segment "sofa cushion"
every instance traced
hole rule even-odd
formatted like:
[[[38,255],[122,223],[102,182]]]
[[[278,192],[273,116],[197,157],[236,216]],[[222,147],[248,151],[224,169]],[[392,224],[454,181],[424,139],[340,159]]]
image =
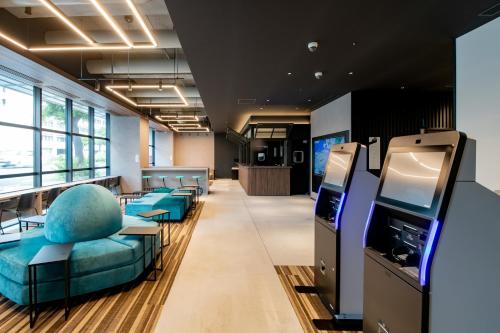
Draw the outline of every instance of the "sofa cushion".
[[[101,186],[88,184],[77,186],[63,192],[53,203],[48,212],[45,225],[45,236],[49,241],[57,243],[65,243],[87,241],[106,237],[118,231],[122,228],[122,217],[120,207],[115,198],[110,191]]]

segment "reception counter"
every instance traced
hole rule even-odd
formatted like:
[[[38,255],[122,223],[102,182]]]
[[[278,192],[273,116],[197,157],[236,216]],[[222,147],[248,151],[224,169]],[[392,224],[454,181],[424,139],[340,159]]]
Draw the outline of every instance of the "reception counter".
[[[247,194],[251,196],[290,196],[290,173],[291,167],[275,166],[250,166],[239,164],[239,181]]]
[[[185,185],[191,185],[196,184],[196,181],[191,178],[194,176],[200,176],[199,182],[203,189],[203,194],[208,194],[209,184],[209,167],[188,167],[175,166],[171,167],[158,167],[142,168],[142,176],[153,176],[149,184],[153,187],[163,187],[162,180],[158,177],[163,176],[168,176],[166,183],[167,187],[175,188],[179,187],[179,181],[175,176],[184,176],[183,183]]]

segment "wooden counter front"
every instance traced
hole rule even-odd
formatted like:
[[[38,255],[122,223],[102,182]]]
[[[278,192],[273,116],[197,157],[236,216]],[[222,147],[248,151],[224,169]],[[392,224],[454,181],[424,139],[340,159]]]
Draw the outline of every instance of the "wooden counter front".
[[[290,167],[274,166],[253,166],[239,165],[239,181],[247,194],[251,196],[290,196]]]

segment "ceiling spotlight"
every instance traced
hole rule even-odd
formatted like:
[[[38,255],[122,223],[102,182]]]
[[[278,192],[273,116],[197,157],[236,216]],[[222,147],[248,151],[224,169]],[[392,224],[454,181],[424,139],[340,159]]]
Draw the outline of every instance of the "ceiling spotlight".
[[[313,100],[310,98],[306,101],[311,102]]]
[[[265,108],[261,107],[258,109],[262,110]]]
[[[266,99],[266,102],[270,102],[270,99]]]
[[[132,88],[131,82],[129,82],[128,89],[129,92],[132,92],[133,89]]]
[[[159,92],[163,91],[163,85],[161,80],[160,80],[158,88],[158,91],[161,91]]]
[[[319,45],[318,42],[314,41],[307,43],[308,50],[312,53],[317,51]]]
[[[288,72],[287,75],[290,76],[292,75],[292,72]]]
[[[348,75],[352,75],[351,76],[355,74],[353,73],[355,72],[352,71],[348,72]]]
[[[323,72],[319,71],[317,72],[315,72],[314,75],[316,79],[320,80],[323,76]]]
[[[356,42],[352,42],[352,46],[356,46],[358,44]]]
[[[403,90],[405,89],[405,86],[401,86],[400,89]]]
[[[101,86],[100,85],[100,81],[98,80],[95,81],[95,85],[94,89],[96,92],[100,91]]]
[[[26,7],[25,7],[24,11],[25,15],[31,16],[32,14],[32,7],[28,6]]]

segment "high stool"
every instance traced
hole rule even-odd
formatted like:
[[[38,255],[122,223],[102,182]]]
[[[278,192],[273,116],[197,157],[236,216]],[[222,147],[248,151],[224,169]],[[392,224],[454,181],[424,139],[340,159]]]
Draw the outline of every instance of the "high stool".
[[[147,192],[152,190],[151,186],[150,185],[150,178],[151,180],[152,176],[142,176],[143,182],[143,190]]]
[[[182,188],[184,186],[182,181],[184,178],[184,176],[182,175],[178,175],[180,176],[176,176],[176,180],[177,179],[179,180],[180,188]]]
[[[170,176],[166,176],[163,175],[159,176],[159,179],[162,181],[164,188],[167,188],[166,181],[169,177]]]
[[[198,189],[198,196],[201,196],[203,193],[203,187],[200,185],[199,180],[203,177],[199,176],[192,176],[192,179],[195,180],[197,185],[196,185]]]

